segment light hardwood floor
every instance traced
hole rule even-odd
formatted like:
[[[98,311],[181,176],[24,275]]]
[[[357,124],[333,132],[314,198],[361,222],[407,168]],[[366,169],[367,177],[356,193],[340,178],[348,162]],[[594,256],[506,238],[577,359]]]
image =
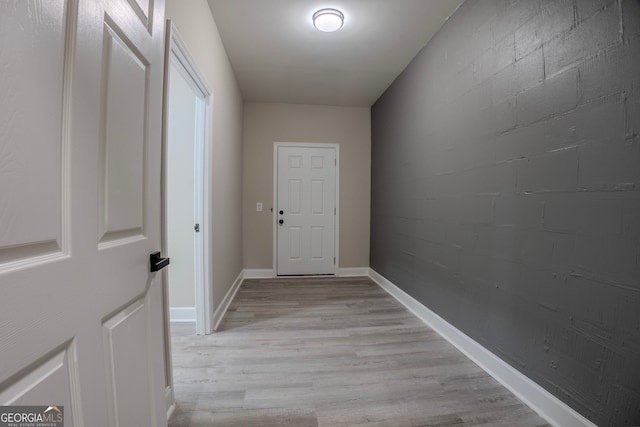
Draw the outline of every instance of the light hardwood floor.
[[[208,336],[194,336],[194,324],[172,324],[172,344],[176,409],[169,423],[172,427],[195,426],[366,426],[370,427],[387,426],[548,426],[541,418],[368,278],[305,278],[296,279],[245,280],[238,292],[218,332]]]

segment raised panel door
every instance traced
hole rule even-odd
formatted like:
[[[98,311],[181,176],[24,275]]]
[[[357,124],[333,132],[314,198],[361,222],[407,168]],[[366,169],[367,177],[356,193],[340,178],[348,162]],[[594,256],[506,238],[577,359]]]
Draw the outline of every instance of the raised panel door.
[[[304,146],[277,146],[277,206],[275,218],[277,222],[277,275],[310,275],[333,274],[335,270],[336,176],[336,149],[332,147]]]
[[[164,16],[164,1],[92,0],[7,0],[0,3],[0,118],[0,334],[0,405],[63,405],[66,426],[166,426],[164,365],[163,298],[160,274],[149,272],[149,254],[160,248],[160,154]]]

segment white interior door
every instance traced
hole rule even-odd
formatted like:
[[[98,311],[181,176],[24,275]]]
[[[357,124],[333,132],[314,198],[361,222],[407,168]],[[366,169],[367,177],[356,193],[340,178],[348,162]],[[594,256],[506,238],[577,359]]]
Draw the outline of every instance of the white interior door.
[[[172,261],[171,268],[168,272],[169,296],[172,321],[195,320],[196,296],[196,254],[198,247],[199,234],[194,227],[200,220],[195,208],[195,204],[198,197],[194,184],[201,179],[195,166],[202,157],[196,149],[200,142],[195,139],[199,136],[196,127],[203,124],[197,117],[203,110],[197,107],[203,102],[195,92],[195,88],[189,82],[190,78],[174,54],[171,53],[169,67],[167,166],[166,170],[167,194],[166,212],[167,216],[167,247]]]
[[[164,0],[9,0],[0,2],[0,158],[0,371],[0,405],[64,405],[65,426],[166,426],[163,326],[163,295],[160,274],[149,272],[149,255],[160,248],[160,167]]]
[[[277,275],[310,275],[331,274],[335,272],[336,189],[336,179],[337,159],[335,147],[299,146],[277,146],[277,190],[274,217],[277,224]]]

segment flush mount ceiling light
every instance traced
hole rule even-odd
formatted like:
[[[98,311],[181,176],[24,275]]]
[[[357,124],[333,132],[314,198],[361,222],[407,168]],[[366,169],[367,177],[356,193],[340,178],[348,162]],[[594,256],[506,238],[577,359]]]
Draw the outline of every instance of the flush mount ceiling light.
[[[344,15],[338,10],[329,8],[325,8],[317,11],[313,15],[313,23],[316,28],[321,31],[326,32],[333,32],[338,30],[342,27],[344,19]]]

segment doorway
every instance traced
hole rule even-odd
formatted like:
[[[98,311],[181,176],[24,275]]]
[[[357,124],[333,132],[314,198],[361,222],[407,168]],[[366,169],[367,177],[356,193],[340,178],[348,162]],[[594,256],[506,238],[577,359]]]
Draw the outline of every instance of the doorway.
[[[175,28],[169,21],[167,25],[168,43],[166,77],[165,135],[164,182],[164,220],[165,252],[171,256],[171,266],[166,277],[167,282],[170,322],[195,322],[195,334],[206,334],[212,332],[210,277],[208,261],[208,242],[211,232],[208,222],[208,172],[207,162],[212,96]]]
[[[336,274],[338,266],[338,188],[339,176],[338,172],[339,144],[274,143],[274,270],[278,276],[291,275],[325,275]]]

